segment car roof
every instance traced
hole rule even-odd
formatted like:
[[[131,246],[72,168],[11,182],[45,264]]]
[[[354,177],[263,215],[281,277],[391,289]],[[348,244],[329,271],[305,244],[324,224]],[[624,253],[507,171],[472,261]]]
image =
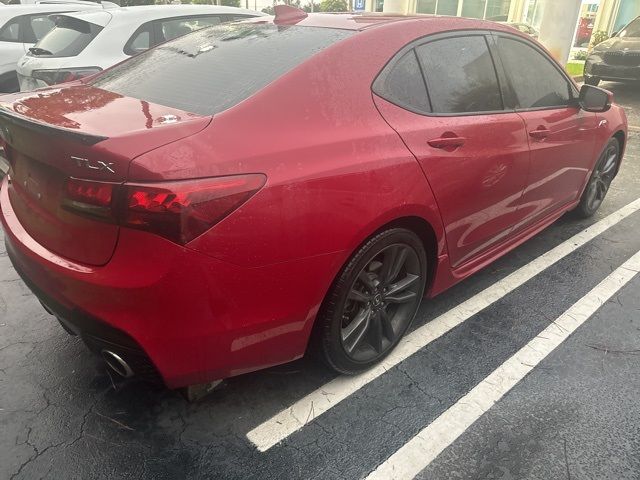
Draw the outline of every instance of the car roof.
[[[277,18],[272,16],[247,20],[244,22],[259,23],[271,23],[304,26],[320,27],[353,30],[359,31],[374,27],[380,27],[401,22],[420,20],[432,23],[442,22],[446,19],[446,30],[461,29],[503,29],[497,22],[450,16],[442,16],[426,14],[417,14],[409,15],[365,12],[363,13],[310,13],[305,17],[295,21],[278,22]]]
[[[151,5],[147,6],[136,6],[108,9],[109,10],[75,12],[64,16],[72,17],[105,27],[112,19],[124,23],[143,23],[147,21],[164,18],[176,17],[185,15],[228,14],[242,14],[258,16],[263,16],[263,13],[240,8],[210,5]]]
[[[103,10],[100,4],[91,5],[68,3],[56,3],[54,4],[18,4],[6,5],[0,9],[0,21],[5,21],[12,18],[23,15],[42,13],[69,12],[74,12],[84,10]]]

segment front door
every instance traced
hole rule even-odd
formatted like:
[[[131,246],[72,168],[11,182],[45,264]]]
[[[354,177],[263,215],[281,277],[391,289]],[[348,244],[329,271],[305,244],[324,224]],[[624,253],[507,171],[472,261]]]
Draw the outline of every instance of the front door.
[[[497,35],[496,42],[505,73],[513,93],[516,110],[525,122],[531,153],[531,166],[526,189],[523,196],[522,207],[525,218],[520,227],[533,223],[554,212],[578,198],[589,172],[590,162],[594,157],[595,140],[598,121],[596,114],[581,110],[575,101],[577,91],[555,63],[548,59],[546,55],[528,42],[515,38]]]

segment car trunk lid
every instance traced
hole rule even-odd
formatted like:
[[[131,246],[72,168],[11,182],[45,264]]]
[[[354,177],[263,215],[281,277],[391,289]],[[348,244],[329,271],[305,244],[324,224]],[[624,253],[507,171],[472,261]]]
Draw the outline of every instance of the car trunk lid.
[[[66,210],[63,206],[68,178],[74,178],[119,183],[126,181],[130,162],[141,154],[198,132],[210,123],[211,117],[198,115],[124,96],[82,84],[7,96],[0,101],[0,134],[7,145],[7,153],[11,166],[10,175],[9,196],[17,217],[30,235],[49,250],[74,261],[94,265],[106,264],[112,256],[118,237],[118,226],[88,218]]]

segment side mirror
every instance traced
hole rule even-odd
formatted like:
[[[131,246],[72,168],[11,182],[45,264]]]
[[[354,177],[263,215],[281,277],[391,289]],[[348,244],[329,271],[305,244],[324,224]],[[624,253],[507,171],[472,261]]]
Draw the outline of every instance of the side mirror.
[[[613,102],[613,93],[609,91],[593,86],[584,84],[580,91],[579,104],[582,109],[588,112],[605,112],[609,110]]]

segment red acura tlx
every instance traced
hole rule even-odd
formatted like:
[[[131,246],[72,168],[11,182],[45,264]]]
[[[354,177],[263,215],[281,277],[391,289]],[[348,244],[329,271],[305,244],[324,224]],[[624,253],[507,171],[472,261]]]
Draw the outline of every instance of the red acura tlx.
[[[97,75],[73,83],[0,97],[0,137],[10,167],[0,192],[1,215],[8,255],[22,278],[66,330],[81,337],[116,373],[164,382],[170,388],[197,385],[298,359],[312,346],[338,373],[355,374],[380,361],[396,346],[409,327],[424,296],[433,297],[513,249],[569,211],[587,217],[599,208],[620,166],[627,135],[626,115],[605,89],[577,85],[540,44],[506,25],[452,17],[308,14],[280,6],[275,16],[206,28],[154,48]]]

